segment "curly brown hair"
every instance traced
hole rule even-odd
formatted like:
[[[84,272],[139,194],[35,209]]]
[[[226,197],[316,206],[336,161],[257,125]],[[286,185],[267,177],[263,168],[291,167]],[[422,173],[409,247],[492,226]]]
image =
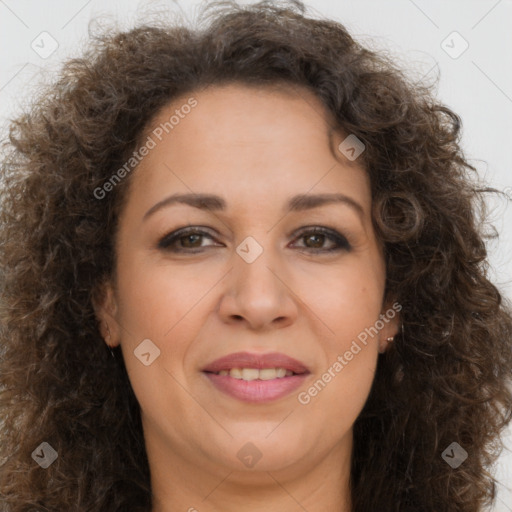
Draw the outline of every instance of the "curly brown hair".
[[[366,149],[360,158],[371,180],[374,227],[384,246],[387,269],[386,294],[402,304],[403,329],[389,350],[380,355],[371,393],[354,426],[351,487],[354,511],[475,512],[495,500],[495,481],[490,470],[502,449],[501,432],[511,419],[512,317],[510,306],[488,277],[485,193],[498,193],[481,182],[459,146],[461,118],[434,98],[431,86],[412,82],[384,53],[363,48],[339,22],[308,18],[304,5],[297,1],[281,5],[265,2],[243,8],[229,1],[207,5],[201,14],[210,23],[199,29],[148,22],[129,31],[97,34],[82,57],[66,61],[59,78],[36,98],[30,111],[14,120],[4,141],[1,180],[0,248],[2,289],[0,347],[0,508],[1,512],[44,511],[148,511],[151,506],[150,476],[138,406],[118,347],[112,357],[101,335],[93,305],[105,281],[115,269],[114,237],[130,174],[100,200],[95,193],[131,157],[151,119],[176,96],[212,84],[232,82],[260,85],[283,83],[310,89],[331,112],[335,127],[364,141]],[[30,456],[41,442],[48,442],[60,456],[43,472]],[[455,440],[470,454],[456,470],[444,461],[441,454]]]

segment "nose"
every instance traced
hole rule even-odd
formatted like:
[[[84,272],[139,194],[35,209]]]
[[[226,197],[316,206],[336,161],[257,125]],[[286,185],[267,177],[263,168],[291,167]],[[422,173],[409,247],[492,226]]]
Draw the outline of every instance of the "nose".
[[[250,264],[236,253],[233,254],[233,267],[226,277],[225,284],[225,289],[219,305],[219,313],[224,323],[235,324],[245,324],[252,330],[266,330],[285,327],[291,325],[296,319],[298,315],[297,299],[293,292],[289,277],[280,258],[273,254],[271,250],[265,248],[260,256]]]

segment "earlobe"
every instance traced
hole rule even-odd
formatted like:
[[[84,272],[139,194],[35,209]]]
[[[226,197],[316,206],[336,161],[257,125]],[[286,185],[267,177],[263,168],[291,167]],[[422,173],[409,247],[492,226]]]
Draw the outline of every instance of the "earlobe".
[[[380,333],[379,340],[379,353],[383,353],[387,351],[394,342],[395,336],[399,333],[401,328],[403,331],[403,326],[399,312],[402,308],[398,302],[394,302],[392,306],[385,308],[381,314],[381,318],[384,325]]]
[[[387,351],[390,347],[394,341],[394,336],[389,336],[391,337],[387,337],[383,342],[382,339],[379,343],[379,353],[381,353],[381,354]]]

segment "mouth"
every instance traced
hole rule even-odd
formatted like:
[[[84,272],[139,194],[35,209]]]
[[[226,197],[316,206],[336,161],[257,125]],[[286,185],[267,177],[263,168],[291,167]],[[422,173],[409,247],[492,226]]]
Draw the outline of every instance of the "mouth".
[[[265,354],[253,354],[244,352],[232,354],[216,360],[205,367],[202,371],[216,390],[242,401],[255,403],[276,400],[290,394],[301,385],[310,373],[309,369],[301,362],[284,354],[277,353]]]
[[[206,372],[209,373],[215,373],[216,375],[227,376],[245,381],[262,380],[266,381],[267,380],[278,379],[298,374],[284,368],[264,368],[260,369],[256,368],[232,368],[230,369],[221,370],[218,372]]]

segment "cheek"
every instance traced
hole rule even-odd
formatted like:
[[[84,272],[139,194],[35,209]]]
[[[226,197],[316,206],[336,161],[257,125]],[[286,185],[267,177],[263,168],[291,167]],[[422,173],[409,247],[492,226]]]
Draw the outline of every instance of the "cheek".
[[[310,299],[316,298],[312,309],[318,312],[323,323],[329,328],[330,334],[322,337],[324,356],[323,367],[318,369],[318,378],[305,392],[299,402],[315,409],[318,415],[327,414],[335,416],[338,425],[346,424],[347,428],[353,422],[360,412],[370,391],[375,372],[378,353],[378,336],[374,330],[380,314],[384,282],[379,265],[355,264],[340,269],[330,277],[329,282],[337,284],[327,286],[324,278],[322,288],[314,288],[316,291],[310,295]]]
[[[353,425],[362,410],[370,392],[374,377],[377,359],[377,352],[367,347],[363,349],[353,357],[351,361],[346,360],[340,352],[341,360],[334,359],[316,379],[298,395],[298,401],[306,414],[311,418],[314,423],[321,422],[325,431],[325,437],[339,438],[340,432],[347,432]]]
[[[317,305],[321,314],[322,320],[332,332],[328,335],[321,338],[323,353],[323,365],[319,367],[315,380],[299,395],[298,400],[313,417],[322,418],[334,437],[341,431],[348,430],[360,413],[369,394],[374,378],[378,355],[378,338],[372,330],[379,318],[381,303],[381,287],[378,279],[370,279],[368,271],[361,273],[353,271],[342,279],[338,288],[332,287],[325,291]]]
[[[215,286],[219,284],[226,270],[214,265],[171,265],[166,261],[156,262],[154,258],[139,256],[119,260],[118,270],[119,322],[122,327],[121,343],[127,370],[135,392],[141,404],[156,404],[165,388],[168,401],[166,407],[173,403],[176,408],[179,403],[188,404],[190,400],[186,394],[182,396],[182,391],[178,382],[185,382],[189,368],[185,363],[194,360],[195,340],[201,337],[201,331],[215,304],[211,301],[215,294]],[[158,358],[148,366],[144,366],[134,354],[144,339],[149,339],[157,348]]]
[[[346,341],[355,337],[366,328],[374,325],[379,316],[381,310],[384,287],[384,276],[379,262],[372,263],[364,258],[354,257],[336,268],[319,268],[311,270],[300,286],[300,293],[307,305],[316,313],[318,317],[329,329],[334,344],[341,349]]]
[[[208,300],[208,293],[220,279],[214,269],[199,275],[197,269],[158,264],[143,257],[119,260],[118,270],[119,322],[122,327],[122,336],[121,341],[126,367],[132,387],[141,407],[149,417],[171,418],[182,408],[194,408],[194,403],[180,385],[186,380],[184,363],[195,339],[198,337],[204,319],[212,305]],[[146,338],[152,341],[159,351],[158,357],[146,367],[133,353]],[[185,411],[181,415],[185,418]]]
[[[178,328],[181,321],[195,309],[195,305],[214,287],[219,277],[214,269],[198,275],[198,267],[169,265],[164,262],[157,262],[141,257],[123,261],[121,259],[118,272],[120,305],[119,312],[120,321],[125,325],[127,330],[140,337],[152,337],[162,341]]]

